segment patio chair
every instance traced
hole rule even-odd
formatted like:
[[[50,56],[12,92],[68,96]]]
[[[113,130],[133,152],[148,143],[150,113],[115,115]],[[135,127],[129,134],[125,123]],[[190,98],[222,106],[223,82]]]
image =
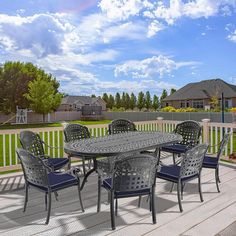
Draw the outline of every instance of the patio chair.
[[[117,215],[118,201],[119,198],[122,198],[138,196],[142,196],[146,195],[150,197],[150,211],[152,212],[152,216],[153,224],[157,223],[156,222],[155,199],[155,176],[157,165],[157,158],[153,156],[149,155],[139,154],[133,154],[133,155],[117,157],[115,162],[111,166],[110,172],[105,174],[105,179],[102,179],[103,173],[103,169],[98,167],[98,172],[99,176],[98,181],[98,211],[100,211],[101,197],[100,198],[101,191],[101,187],[105,188],[109,192],[110,199],[110,203],[111,225],[113,231],[115,228],[115,215]],[[115,213],[114,210],[114,200],[116,200],[115,205]],[[104,169],[107,171],[107,168]]]
[[[68,124],[64,129],[63,131],[64,133],[65,142],[69,142],[83,139],[90,138],[90,133],[87,127],[79,124]],[[80,157],[76,156],[77,158],[81,158],[82,162],[83,173],[85,176],[86,172],[85,161],[85,157],[81,156]],[[91,160],[90,158],[89,163],[91,166]],[[72,156],[73,155],[68,156],[71,158]]]
[[[28,200],[28,188],[31,187],[35,188],[45,193],[45,203],[47,211],[47,216],[45,224],[48,224],[50,219],[51,205],[51,194],[63,189],[73,186],[77,186],[78,188],[79,199],[82,211],[84,212],[81,196],[80,189],[80,181],[76,171],[72,174],[72,170],[68,170],[71,172],[55,172],[48,166],[46,162],[37,156],[35,156],[31,153],[26,150],[22,149],[17,149],[16,151],[21,163],[24,175],[25,183],[25,199],[23,212],[25,213]],[[48,205],[47,203],[48,200]]]
[[[200,197],[201,203],[203,200],[201,189],[201,172],[203,160],[208,147],[208,145],[206,144],[199,144],[186,152],[184,155],[180,166],[176,164],[167,166],[163,165],[157,173],[156,177],[162,179],[172,182],[177,184],[177,193],[178,201],[180,212],[184,211],[183,210],[182,206],[181,199],[183,196],[183,188],[185,183],[191,180],[198,178],[198,186]]]
[[[173,162],[175,165],[175,157],[176,155],[180,155],[184,153],[191,148],[195,146],[199,143],[199,139],[201,134],[202,128],[199,123],[195,121],[189,120],[190,121],[185,121],[181,123],[177,124],[176,129],[175,127],[174,133],[180,134],[182,137],[182,141],[178,143],[165,146],[161,148],[161,151],[162,151],[174,154],[173,155]],[[159,152],[159,156],[160,154],[161,152]]]
[[[123,132],[136,131],[137,131],[134,123],[128,120],[124,119],[115,119],[117,120],[113,120],[108,126],[108,133],[111,134],[109,135]]]
[[[31,131],[26,130],[20,132],[20,142],[23,148],[24,149],[32,153],[32,154],[41,158],[44,159],[46,158],[49,166],[55,171],[60,169],[66,166],[67,165],[69,169],[70,167],[70,159],[65,157],[66,158],[52,158],[49,156],[45,154],[44,146],[47,148],[59,148],[57,147],[53,147],[48,145],[40,138],[39,134],[35,133]]]
[[[214,146],[220,146],[217,148],[219,148],[216,156],[213,156],[205,155],[203,162],[202,168],[208,168],[215,169],[215,178],[217,190],[219,193],[220,191],[218,183],[220,183],[219,174],[219,164],[220,158],[222,154],[228,143],[231,133],[226,133],[220,143]]]

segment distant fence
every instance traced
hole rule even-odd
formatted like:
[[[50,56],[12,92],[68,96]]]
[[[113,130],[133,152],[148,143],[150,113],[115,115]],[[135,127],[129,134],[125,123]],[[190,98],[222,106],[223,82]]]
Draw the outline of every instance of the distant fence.
[[[177,121],[188,120],[195,120],[200,122],[203,119],[210,119],[212,123],[213,122],[221,122],[221,115],[223,115],[219,112],[103,112],[104,119],[113,120],[119,118],[123,118],[128,119],[132,121],[143,121],[154,120],[158,117],[163,117],[165,121],[166,120],[173,120]],[[231,123],[236,121],[236,114],[234,113],[226,112],[225,111],[224,116],[225,123]]]
[[[0,172],[2,167],[17,168],[18,162],[15,151],[17,147],[20,147],[19,138],[19,134],[21,130],[0,130]],[[48,145],[56,147],[60,147],[60,149],[45,149],[46,153],[52,157],[62,157],[65,155],[63,151],[64,142],[63,141],[63,127],[47,127],[45,128],[31,128],[30,130],[34,131],[39,133],[41,137]],[[236,124],[228,123],[220,123],[210,122],[207,118],[200,123],[203,125],[203,131],[201,139],[201,142],[206,142],[212,145],[219,143],[222,138],[224,132],[233,132],[236,128]],[[165,120],[160,118],[161,119],[148,121],[135,122],[136,126],[139,131],[155,131],[172,132],[176,126],[180,121]],[[88,127],[92,137],[96,137],[103,136],[108,134],[108,124],[103,124],[99,125],[89,125]],[[236,134],[232,134],[228,147],[225,152],[225,155],[228,155],[236,151]],[[218,151],[217,147],[213,148],[210,148],[210,152],[214,153]]]

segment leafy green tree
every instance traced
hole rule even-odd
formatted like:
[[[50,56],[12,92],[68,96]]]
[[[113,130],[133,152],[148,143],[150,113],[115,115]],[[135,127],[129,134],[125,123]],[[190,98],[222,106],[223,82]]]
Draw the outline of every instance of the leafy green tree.
[[[171,95],[176,92],[176,89],[172,88],[171,87],[170,95]]]
[[[128,110],[130,107],[130,95],[127,93],[125,93],[125,105],[124,103],[125,110]]]
[[[145,97],[145,106],[148,111],[151,107],[152,105],[151,95],[150,97],[150,93],[151,92],[147,91]]]
[[[59,84],[54,77],[50,74],[45,73],[44,70],[40,69],[31,63],[15,62],[8,61],[4,63],[2,67],[0,67],[0,86],[1,90],[0,95],[0,111],[7,113],[16,112],[16,106],[23,108],[29,108],[29,101],[22,95],[28,92],[28,82],[35,80],[39,76],[46,81],[51,81],[54,89],[58,92]]]
[[[118,107],[118,110],[121,106],[121,98],[119,93],[117,92],[115,96],[115,105],[117,109]]]
[[[155,111],[160,107],[160,104],[158,96],[154,95],[153,98],[153,102],[152,106]]]
[[[160,98],[160,103],[162,107],[163,99],[166,98],[168,96],[167,91],[164,89]]]
[[[92,98],[96,98],[96,95],[94,94],[91,95]]]
[[[133,94],[135,93],[131,93],[130,100],[130,108],[133,110],[136,106],[136,104],[137,100],[135,95]]]
[[[30,104],[30,108],[37,113],[43,114],[43,119],[45,122],[45,114],[49,113],[57,109],[61,102],[62,96],[63,95],[58,92],[57,92],[53,85],[53,81],[48,81],[41,77],[36,78],[38,79],[29,82],[29,89],[28,93],[24,94],[24,97],[28,100]]]
[[[144,94],[141,90],[141,92],[139,92],[138,97],[137,106],[140,111],[141,111],[145,104],[145,99]]]

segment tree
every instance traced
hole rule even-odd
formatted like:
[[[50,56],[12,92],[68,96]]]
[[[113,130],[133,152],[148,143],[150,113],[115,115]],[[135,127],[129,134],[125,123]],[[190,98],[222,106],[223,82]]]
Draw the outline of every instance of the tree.
[[[163,99],[167,97],[168,95],[166,90],[164,89],[160,98],[160,105],[162,106]]]
[[[103,93],[102,99],[106,102],[106,103],[108,107],[108,101],[109,103],[108,99],[109,100],[107,93]]]
[[[96,96],[97,95],[93,94],[92,93],[91,98],[96,98]]]
[[[32,64],[33,63],[13,62],[9,61],[4,64],[0,69],[0,86],[1,90],[0,97],[0,111],[7,113],[16,112],[16,106],[23,108],[29,108],[29,101],[23,95],[28,92],[28,82],[35,80],[39,76],[46,81],[51,81],[54,89],[58,92],[59,84],[54,77],[50,74],[45,73],[44,70],[40,69]]]
[[[125,95],[125,92],[122,93],[121,102],[121,107],[125,108],[125,102],[126,104],[125,97],[126,99]]]
[[[145,104],[144,93],[143,92],[139,92],[138,97],[137,106],[139,109],[141,111]]]
[[[154,95],[153,98],[153,102],[152,106],[155,111],[160,107],[160,104],[158,96]]]
[[[133,94],[135,93],[131,93],[130,100],[130,107],[132,111],[136,106],[136,104],[137,100],[135,95]]]
[[[125,110],[128,110],[130,107],[130,95],[127,93],[125,93],[125,102],[124,106]]]
[[[30,108],[37,113],[43,114],[43,119],[45,122],[45,114],[49,113],[57,109],[61,102],[62,96],[63,95],[58,92],[57,92],[53,85],[53,81],[48,81],[41,77],[36,78],[38,79],[29,82],[29,88],[28,93],[24,94],[24,97],[28,100],[30,104]]]
[[[171,87],[170,95],[171,95],[176,92],[176,89],[172,88]]]
[[[112,109],[114,105],[115,101],[113,95],[110,94],[109,96],[108,103],[108,108]]]
[[[115,96],[115,105],[117,109],[118,107],[118,110],[121,106],[121,101],[120,94],[117,92]]]
[[[145,106],[148,111],[151,107],[152,105],[152,103],[150,93],[151,92],[147,91],[145,97]]]

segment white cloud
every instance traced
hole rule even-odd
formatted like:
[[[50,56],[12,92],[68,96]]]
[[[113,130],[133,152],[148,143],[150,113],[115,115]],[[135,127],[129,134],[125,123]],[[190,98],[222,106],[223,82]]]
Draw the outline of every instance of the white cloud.
[[[231,41],[236,43],[236,30],[234,30],[230,35],[229,34],[227,38]]]
[[[156,33],[164,29],[164,28],[163,24],[162,24],[156,20],[153,21],[153,23],[152,21],[148,27],[148,32],[147,34],[148,38],[153,37],[155,34],[156,36]]]
[[[158,56],[154,56],[150,58],[147,58],[141,61],[135,60],[128,61],[123,64],[119,65],[117,65],[114,72],[116,77],[121,74],[127,75],[132,74],[130,75],[134,78],[150,78],[156,75],[159,75],[161,79],[165,74],[170,75],[172,71],[180,68],[186,66],[191,66],[199,64],[198,62],[176,62],[173,60],[165,56],[161,55]]]

